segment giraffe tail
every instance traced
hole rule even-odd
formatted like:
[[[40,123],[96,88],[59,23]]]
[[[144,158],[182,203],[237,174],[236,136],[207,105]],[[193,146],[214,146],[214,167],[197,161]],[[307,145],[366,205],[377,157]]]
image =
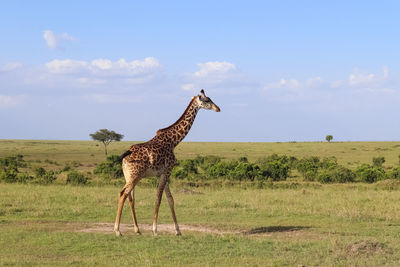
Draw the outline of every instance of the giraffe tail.
[[[124,158],[132,153],[132,151],[128,150],[122,154],[118,159],[118,162],[122,162],[122,161]]]

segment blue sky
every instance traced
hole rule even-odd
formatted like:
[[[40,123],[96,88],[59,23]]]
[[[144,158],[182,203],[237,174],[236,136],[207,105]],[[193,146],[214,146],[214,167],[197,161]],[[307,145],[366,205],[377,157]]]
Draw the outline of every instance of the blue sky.
[[[400,112],[400,52],[400,3],[395,1],[112,1],[9,1],[0,3],[0,139],[89,139],[89,134],[101,128],[109,128],[125,135],[125,140],[146,140],[151,138],[157,130],[173,123],[182,113],[193,95],[198,94],[201,88],[221,107],[222,113],[201,111],[185,141],[321,141],[330,133],[336,141],[359,140],[399,140],[400,128],[397,117]]]

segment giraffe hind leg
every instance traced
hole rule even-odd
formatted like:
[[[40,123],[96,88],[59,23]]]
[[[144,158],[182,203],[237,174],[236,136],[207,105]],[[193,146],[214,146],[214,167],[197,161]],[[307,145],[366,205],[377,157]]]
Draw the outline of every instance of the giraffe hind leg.
[[[165,188],[165,193],[170,207],[173,219],[175,226],[175,231],[177,236],[180,236],[181,234],[178,223],[177,221],[175,212],[174,207],[174,200],[171,193],[169,186],[169,184],[167,181]]]
[[[166,176],[162,174],[159,183],[157,192],[157,196],[155,206],[155,211],[153,221],[153,235],[156,236],[157,234],[157,222],[160,204],[161,202],[162,196],[166,183]]]
[[[130,204],[132,217],[133,220],[134,232],[138,234],[141,234],[138,227],[136,215],[135,210],[135,197],[134,190],[133,188],[128,197],[128,199]]]
[[[121,236],[121,233],[119,229],[121,216],[124,203],[126,199],[130,194],[130,193],[133,189],[135,185],[134,183],[128,183],[130,184],[126,184],[122,189],[119,194],[118,205],[117,213],[115,222],[114,227],[114,231],[116,235],[117,236]]]

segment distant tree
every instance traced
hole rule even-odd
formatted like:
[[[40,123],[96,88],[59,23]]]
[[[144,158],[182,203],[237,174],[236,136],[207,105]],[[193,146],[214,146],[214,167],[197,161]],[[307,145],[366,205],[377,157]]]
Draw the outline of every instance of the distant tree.
[[[333,136],[331,135],[327,135],[326,137],[326,141],[330,142],[333,138]]]
[[[104,144],[105,151],[105,155],[109,154],[108,153],[107,150],[107,146],[113,141],[119,141],[125,137],[121,134],[116,133],[115,131],[111,131],[107,129],[101,129],[90,135],[93,140],[101,142]]]

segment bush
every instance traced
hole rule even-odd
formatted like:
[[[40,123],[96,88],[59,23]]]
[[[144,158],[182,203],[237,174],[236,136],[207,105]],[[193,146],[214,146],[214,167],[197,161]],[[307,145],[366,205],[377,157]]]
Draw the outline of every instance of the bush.
[[[295,157],[287,157],[286,155],[280,156],[276,154],[273,154],[269,156],[258,160],[262,173],[262,175],[266,178],[272,178],[273,181],[277,181],[286,180],[289,174],[291,167],[297,160]]]
[[[185,159],[178,163],[178,166],[189,174],[190,173],[197,174],[198,172],[195,160],[189,159]]]
[[[111,155],[107,157],[106,162],[104,162],[98,165],[94,170],[94,174],[100,174],[108,178],[118,178],[123,177],[123,173],[122,169],[121,162],[118,155]]]
[[[43,168],[41,167],[39,167],[35,169],[35,174],[36,178],[34,180],[35,183],[44,184],[49,184],[56,180],[57,178],[57,177],[54,171],[47,171]]]
[[[0,173],[0,181],[3,182],[9,183],[13,183],[18,181],[17,176],[18,178],[18,173],[17,169],[11,168],[7,168],[9,169],[1,170]]]
[[[72,166],[68,163],[66,163],[64,167],[62,167],[64,168],[59,171],[61,172],[66,172],[72,170]]]
[[[214,165],[220,162],[221,162],[221,158],[216,156],[200,156],[198,155],[194,160],[195,164],[201,168],[204,172],[209,168]]]
[[[18,167],[26,167],[27,164],[24,162],[23,157],[22,155],[18,155],[16,156],[1,158],[0,161],[0,181],[2,182],[11,183],[23,181],[22,176],[19,172]]]
[[[386,176],[385,172],[381,167],[377,167],[366,164],[363,164],[357,168],[356,172],[361,182],[373,183],[379,180],[383,180]]]
[[[382,167],[383,163],[385,162],[385,158],[383,157],[375,157],[372,159],[373,165],[373,166],[378,167]]]
[[[351,170],[342,166],[339,166],[331,170],[334,182],[341,183],[354,182],[354,180],[356,176],[356,174]]]
[[[230,171],[228,175],[232,178],[232,179],[241,181],[243,180],[247,180],[254,181],[255,177],[257,179],[262,176],[262,173],[258,165],[257,165],[253,163],[239,162],[234,169]]]
[[[330,167],[329,169],[325,169],[320,172],[317,176],[317,181],[321,182],[322,183],[340,183],[353,182],[355,177],[356,176],[354,172],[349,169],[342,166],[339,166],[335,167]]]
[[[321,164],[320,161],[319,157],[318,157],[312,156],[314,157],[303,158],[297,161],[296,166],[297,170],[301,173],[306,180],[313,181],[317,174],[317,172]]]
[[[72,171],[67,174],[67,178],[66,182],[67,184],[78,185],[83,185],[87,184],[89,178],[85,177],[81,172],[76,171]]]
[[[12,167],[16,168],[21,167],[26,167],[27,165],[25,161],[23,159],[23,155],[16,155],[18,156],[13,156],[1,158],[0,161],[0,169],[8,167]]]
[[[288,163],[290,168],[295,168],[298,160],[296,157],[292,156],[291,155],[288,159]]]
[[[26,183],[30,182],[34,180],[34,177],[29,175],[30,174],[25,173],[22,173],[18,174],[17,178],[17,182],[20,183]]]
[[[175,167],[174,167],[171,173],[171,177],[177,179],[184,179],[188,177],[188,172],[182,169],[177,166]]]
[[[322,162],[321,163],[321,168],[325,169],[329,169],[338,167],[337,158],[333,156],[332,157],[328,157],[324,158]]]
[[[310,181],[314,181],[317,177],[317,171],[311,170],[307,171],[306,171],[303,177],[305,179],[303,180]]]
[[[397,168],[393,168],[389,174],[388,177],[392,179],[400,179],[400,167],[395,167]]]
[[[317,182],[318,181],[321,183],[331,183],[333,182],[333,178],[331,172],[327,170],[323,170],[322,172],[318,174],[316,178],[317,178]]]
[[[272,178],[273,181],[277,181],[286,180],[288,176],[290,169],[289,165],[280,161],[271,161],[264,163],[261,167],[262,173],[264,177],[268,177]]]
[[[228,176],[231,172],[233,172],[236,167],[236,166],[240,163],[236,161],[224,162],[221,161],[211,166],[205,171],[207,179],[208,178],[215,178],[224,177]],[[241,161],[244,163],[246,163],[247,162]]]
[[[180,179],[184,179],[188,177],[190,175],[194,175],[198,173],[197,164],[197,163],[195,160],[191,159],[186,159],[184,160],[178,161],[171,173],[171,177],[173,178]]]
[[[41,167],[36,167],[38,168],[35,168],[34,172],[36,177],[40,177],[46,174],[46,170],[45,169]]]

